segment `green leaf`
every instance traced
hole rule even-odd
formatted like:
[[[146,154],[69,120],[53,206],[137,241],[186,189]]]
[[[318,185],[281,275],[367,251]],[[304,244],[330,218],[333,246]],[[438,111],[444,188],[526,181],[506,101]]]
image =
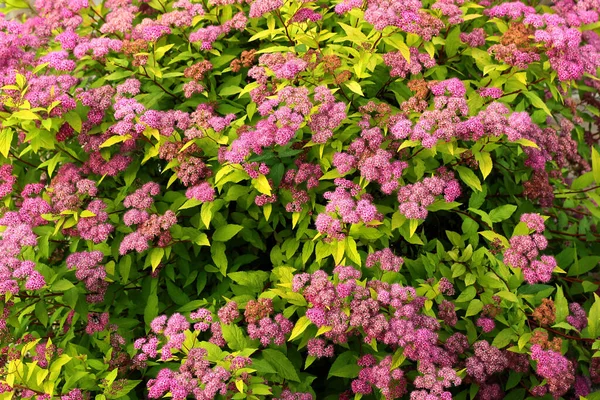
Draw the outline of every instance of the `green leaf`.
[[[270,196],[272,195],[272,190],[270,185],[265,175],[259,175],[259,177],[255,179],[252,179],[252,186],[257,189],[260,193]]]
[[[157,316],[159,312],[158,307],[158,297],[156,291],[153,291],[148,297],[144,311],[144,320],[146,327],[149,327],[151,322]]]
[[[105,393],[107,399],[121,399],[137,386],[137,385],[143,381],[140,380],[127,380],[126,384],[118,383],[118,389],[111,386],[111,390]]]
[[[149,255],[151,263],[152,268],[153,272],[159,265],[164,255],[164,249],[162,248],[153,248],[150,253]]]
[[[202,222],[206,228],[208,228],[213,215],[212,210],[214,202],[207,202],[202,205],[201,210],[201,218]]]
[[[460,30],[460,26],[455,26],[450,32],[446,38],[445,47],[446,54],[448,57],[452,57],[457,54],[459,45],[461,44],[460,35],[461,31]]]
[[[409,236],[412,237],[416,231],[417,228],[419,224],[419,220],[415,219],[410,219],[409,222]]]
[[[512,328],[505,328],[496,335],[492,343],[492,345],[500,349],[504,348],[505,347],[513,340],[517,339],[517,335],[514,332]]]
[[[483,231],[478,233],[487,239],[491,242],[495,241],[494,240],[494,239],[498,239],[500,240],[504,247],[510,247],[510,244],[506,237],[503,236],[493,231]]]
[[[573,182],[571,186],[572,191],[573,190],[578,190],[583,189],[591,185],[595,178],[593,174],[593,171],[589,171],[577,177]],[[598,175],[597,173],[599,179],[600,177],[600,169],[598,169]]]
[[[212,237],[212,240],[218,242],[225,242],[230,240],[238,233],[243,229],[243,226],[235,224],[229,224],[220,227],[216,229]]]
[[[542,109],[547,115],[551,116],[552,114],[550,110],[542,99],[538,96],[536,92],[529,90],[524,90],[522,93],[527,97],[535,108]]]
[[[523,146],[528,147],[532,147],[538,149],[539,149],[539,147],[536,143],[532,141],[527,139],[522,138],[512,142],[515,143],[520,144]]]
[[[368,41],[367,37],[361,30],[350,25],[345,24],[339,21],[338,24],[345,32],[348,38],[354,43],[360,45]],[[340,41],[342,40],[337,40]]]
[[[280,351],[272,349],[265,349],[261,352],[264,358],[275,370],[280,377],[291,381],[300,382],[297,372],[293,365],[287,357]]]
[[[361,367],[357,365],[357,360],[358,358],[356,353],[352,351],[347,351],[337,356],[328,373],[328,378],[334,376],[346,378],[353,378],[357,377],[361,369]]]
[[[298,320],[295,325],[288,340],[288,341],[292,341],[293,340],[299,336],[310,326],[311,322],[306,316],[301,316]]]
[[[216,265],[219,269],[223,276],[225,277],[228,265],[228,261],[227,257],[225,253],[226,247],[224,243],[220,242],[214,242],[211,248],[211,254],[212,258]]]
[[[238,350],[243,350],[249,346],[249,341],[244,332],[240,327],[235,324],[222,324],[221,328],[222,330],[223,337],[227,343],[228,347],[235,351]]]
[[[517,373],[516,371],[512,370],[511,370],[507,381],[506,383],[505,390],[508,390],[518,385],[521,379],[523,374],[521,373]]]
[[[567,299],[566,299],[561,285],[557,285],[557,291],[555,295],[554,304],[556,309],[555,316],[555,322],[557,323],[564,322],[569,314],[568,303]]]
[[[100,145],[101,148],[108,147],[112,146],[112,145],[123,142],[124,142],[132,137],[130,135],[126,135],[120,136],[121,135],[116,135],[109,138]]]
[[[200,205],[204,203],[203,202],[199,200],[195,199],[192,198],[185,201],[179,208],[179,210],[182,210],[192,208]]]
[[[154,51],[154,55],[156,60],[160,60],[168,50],[172,48],[175,45],[173,44],[169,44],[167,45],[161,46],[155,49]]]
[[[66,279],[62,279],[52,284],[52,290],[58,292],[63,292],[70,289],[74,287],[74,286],[72,282]]]
[[[449,210],[454,209],[462,205],[462,203],[454,202],[447,202],[443,199],[439,199],[433,202],[430,206],[426,207],[428,211],[432,211]]]
[[[166,284],[167,288],[167,292],[169,296],[177,305],[181,306],[189,303],[190,299],[188,295],[182,290],[180,286],[178,286],[174,283],[167,279]]]
[[[12,116],[18,118],[16,119],[25,120],[40,120],[40,117],[36,114],[30,110],[20,110],[22,111],[14,112]]]
[[[41,324],[45,327],[47,326],[49,320],[48,311],[45,304],[46,304],[44,300],[42,299],[36,303],[34,312],[36,317]]]
[[[588,331],[589,337],[597,339],[600,335],[600,297],[594,293],[594,303],[591,307],[589,313],[588,324]]]
[[[511,204],[507,204],[496,208],[492,210],[489,214],[491,221],[495,223],[503,221],[511,217],[516,210],[517,206]]]
[[[70,112],[66,113],[64,117],[66,121],[77,133],[81,132],[82,125],[82,121],[80,116],[77,112],[73,111],[68,111]]]
[[[497,296],[506,300],[514,303],[518,303],[518,297],[513,293],[509,291],[500,291],[496,293]]]
[[[462,302],[466,302],[470,301],[475,297],[477,292],[476,291],[475,287],[471,286],[470,286],[460,293],[460,294],[455,301],[455,302],[459,303]]]
[[[83,210],[80,214],[79,216],[83,218],[95,217],[96,215],[96,214],[89,210]]]
[[[597,151],[595,147],[592,147],[592,171],[594,179],[597,185],[600,185],[600,155],[598,151]]]
[[[248,288],[258,293],[259,293],[263,290],[265,283],[269,277],[269,273],[262,271],[246,271],[242,272],[233,272],[228,274],[229,278],[231,278],[235,283]]]
[[[476,315],[481,311],[483,307],[483,303],[478,299],[473,299],[470,303],[467,309],[466,314],[467,317],[471,316]]]
[[[568,276],[576,276],[584,274],[592,270],[597,267],[600,262],[600,256],[587,256],[578,260],[569,268],[568,272]]]
[[[457,166],[456,168],[462,181],[474,190],[482,191],[481,183],[473,171],[469,168],[462,166]]]
[[[474,152],[474,155],[477,161],[484,180],[488,177],[493,168],[493,162],[490,153],[486,152]]]
[[[362,97],[364,97],[361,87],[359,83],[355,81],[349,81],[345,82],[345,84],[351,91],[357,94]]]
[[[11,129],[5,128],[7,129],[3,129],[0,133],[0,153],[6,158],[8,157],[14,134],[13,130]]]

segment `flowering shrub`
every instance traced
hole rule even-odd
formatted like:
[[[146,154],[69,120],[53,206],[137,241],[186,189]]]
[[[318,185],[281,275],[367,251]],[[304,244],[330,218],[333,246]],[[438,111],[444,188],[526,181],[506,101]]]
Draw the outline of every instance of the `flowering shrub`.
[[[0,399],[282,399],[452,399],[599,398],[592,391],[600,382],[600,231],[600,155],[597,150],[600,115],[600,1],[520,1],[402,0],[285,1],[281,0],[34,0],[9,0],[0,23],[0,226],[0,349]]]

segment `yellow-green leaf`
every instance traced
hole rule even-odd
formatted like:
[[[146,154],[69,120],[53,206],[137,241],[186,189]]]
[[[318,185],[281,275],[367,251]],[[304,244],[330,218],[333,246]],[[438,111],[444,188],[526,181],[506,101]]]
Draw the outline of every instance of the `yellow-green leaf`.
[[[462,166],[458,166],[456,169],[462,181],[466,184],[473,189],[478,191],[482,191],[481,183],[473,171],[469,168]]]
[[[592,147],[592,171],[594,179],[596,183],[596,184],[600,184],[600,156],[599,152],[594,148],[596,147]]]
[[[552,114],[550,110],[545,103],[535,92],[531,91],[523,91],[523,93],[531,102],[534,107],[542,110],[551,117]]]
[[[121,135],[116,135],[109,138],[104,142],[100,145],[101,148],[108,147],[118,143],[124,142],[132,137],[130,135],[126,135],[120,136]]]
[[[493,168],[493,164],[490,153],[486,152],[481,152],[483,153],[474,153],[475,157],[478,162],[480,171],[481,171],[484,181],[487,177],[491,172]]]
[[[253,187],[257,189],[259,192],[268,196],[271,196],[272,192],[271,187],[265,175],[259,175],[259,177],[255,179],[252,179],[252,183]]]
[[[293,340],[299,336],[310,326],[311,322],[306,316],[301,316],[298,320],[294,327],[288,340],[288,341],[292,341]]]
[[[539,149],[539,147],[536,143],[532,141],[527,139],[522,138],[515,141],[513,142],[519,144],[520,144],[527,147],[532,147],[538,149]]]
[[[359,83],[355,81],[349,81],[344,84],[352,91],[360,96],[364,96],[361,87]]]
[[[14,133],[12,129],[3,129],[0,133],[0,152],[5,158],[8,157],[11,145],[13,139]]]
[[[417,227],[418,227],[419,221],[416,219],[410,219],[409,228],[409,236],[412,237],[416,231]]]

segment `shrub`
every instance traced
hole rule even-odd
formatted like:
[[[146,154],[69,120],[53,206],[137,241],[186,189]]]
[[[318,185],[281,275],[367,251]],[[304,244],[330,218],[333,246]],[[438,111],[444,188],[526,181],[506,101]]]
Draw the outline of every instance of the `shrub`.
[[[81,0],[9,0],[0,27],[0,155],[1,236],[0,241],[1,345],[0,398],[73,399],[159,398],[298,399],[468,399],[576,398],[587,395],[600,380],[599,218],[600,158],[598,150],[600,38],[599,5],[596,1],[526,2],[442,0],[345,0],[341,2],[264,0],[107,0],[99,4]]]

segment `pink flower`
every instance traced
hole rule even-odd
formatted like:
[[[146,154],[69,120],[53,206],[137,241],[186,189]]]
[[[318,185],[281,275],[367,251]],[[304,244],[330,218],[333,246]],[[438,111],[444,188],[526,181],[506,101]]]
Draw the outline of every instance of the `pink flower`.
[[[213,202],[215,195],[215,190],[208,182],[204,182],[198,185],[188,188],[186,192],[186,197],[189,199],[193,199],[198,200],[204,202]]]

